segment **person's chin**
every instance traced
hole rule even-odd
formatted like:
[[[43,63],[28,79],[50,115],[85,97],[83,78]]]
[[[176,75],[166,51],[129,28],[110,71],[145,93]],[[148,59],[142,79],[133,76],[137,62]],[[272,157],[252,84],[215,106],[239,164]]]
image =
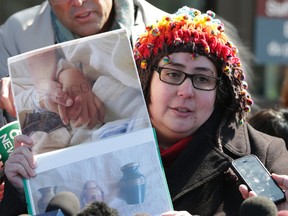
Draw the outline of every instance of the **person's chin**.
[[[80,26],[75,33],[76,34],[81,37],[84,37],[96,34],[100,32],[100,29],[95,28],[95,26],[91,27],[88,25],[86,26]]]

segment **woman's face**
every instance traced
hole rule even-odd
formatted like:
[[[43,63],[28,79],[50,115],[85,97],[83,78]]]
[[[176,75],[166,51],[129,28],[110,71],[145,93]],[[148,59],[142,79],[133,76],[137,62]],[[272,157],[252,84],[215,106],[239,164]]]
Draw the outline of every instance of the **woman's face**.
[[[152,77],[150,89],[150,103],[148,106],[150,116],[153,125],[156,129],[160,145],[168,147],[183,138],[184,138],[192,134],[209,118],[213,111],[216,97],[216,88],[211,91],[205,91],[193,88],[191,79],[186,78],[182,84],[176,85],[167,84],[160,80],[159,75],[160,74],[155,71]],[[199,56],[193,59],[190,53],[179,52],[169,55],[170,59],[168,63],[165,63],[162,58],[157,66],[161,67],[172,68],[192,75],[195,74],[199,74],[217,77],[217,71],[215,65],[206,56]]]
[[[101,32],[105,31],[104,26],[108,20],[111,12],[113,4],[113,0],[49,0],[50,4],[55,14],[62,24],[72,32],[80,36],[87,36],[95,34]]]

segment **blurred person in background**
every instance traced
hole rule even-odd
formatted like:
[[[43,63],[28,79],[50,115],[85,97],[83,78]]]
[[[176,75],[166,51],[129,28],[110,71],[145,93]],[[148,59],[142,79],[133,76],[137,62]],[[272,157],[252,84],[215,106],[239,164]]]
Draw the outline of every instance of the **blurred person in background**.
[[[283,83],[282,82],[282,86],[280,98],[280,102],[282,106],[288,108],[288,71],[286,71]]]
[[[282,138],[286,143],[287,149],[288,147],[288,109],[284,108],[277,109],[267,108],[266,109],[262,109],[258,111],[248,118],[248,122],[256,129],[264,133],[274,136]]]

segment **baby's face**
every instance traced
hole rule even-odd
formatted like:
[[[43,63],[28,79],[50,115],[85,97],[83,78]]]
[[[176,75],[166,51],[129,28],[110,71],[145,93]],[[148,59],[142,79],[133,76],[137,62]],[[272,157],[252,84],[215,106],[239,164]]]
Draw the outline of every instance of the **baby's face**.
[[[75,96],[86,92],[91,90],[90,86],[85,77],[83,72],[80,69],[76,68],[70,68],[62,71],[60,73],[58,77],[58,82],[63,85],[62,86],[63,90],[67,92],[69,95],[70,96],[75,97]]]
[[[76,81],[84,78],[85,80],[84,73],[78,68],[67,68],[69,69],[65,69],[61,71],[58,77],[58,81],[61,83],[74,82],[78,82]]]

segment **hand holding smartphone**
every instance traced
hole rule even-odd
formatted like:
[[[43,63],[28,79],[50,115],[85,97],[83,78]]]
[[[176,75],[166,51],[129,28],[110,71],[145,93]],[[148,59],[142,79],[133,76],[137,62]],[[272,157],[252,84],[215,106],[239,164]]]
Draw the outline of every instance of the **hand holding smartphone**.
[[[251,154],[237,159],[231,162],[231,167],[237,175],[243,182],[247,186],[249,190],[253,190],[258,196],[264,196],[272,200],[276,204],[285,201],[285,193],[272,178],[269,172],[258,158],[257,156]]]

